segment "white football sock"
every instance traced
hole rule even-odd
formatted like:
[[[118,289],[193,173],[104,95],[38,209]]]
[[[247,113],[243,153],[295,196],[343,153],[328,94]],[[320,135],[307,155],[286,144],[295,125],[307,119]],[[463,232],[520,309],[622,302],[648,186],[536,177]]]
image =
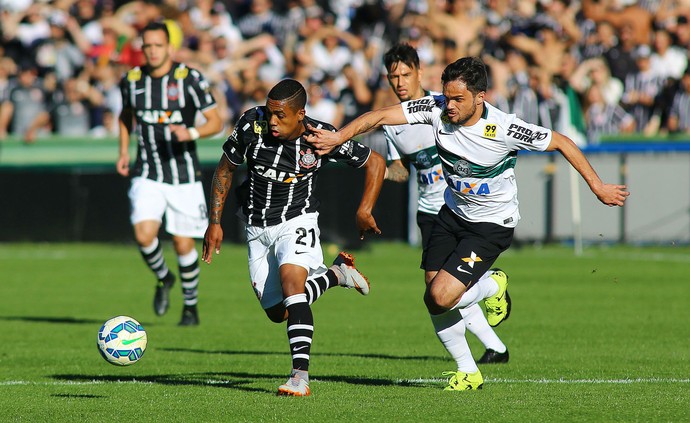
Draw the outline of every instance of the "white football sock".
[[[497,352],[502,353],[506,351],[507,349],[504,343],[502,342],[488,322],[481,308],[477,303],[466,308],[459,310],[467,329],[477,337],[487,349],[491,349]]]
[[[488,297],[495,295],[498,291],[499,287],[497,282],[492,278],[485,275],[480,280],[463,294],[458,303],[451,309],[463,308],[467,308],[470,306],[474,305]]]
[[[474,373],[479,370],[472,356],[469,346],[465,337],[465,324],[462,319],[462,317],[458,310],[451,310],[439,315],[430,315],[433,324],[438,337],[446,349],[457,363],[458,371],[469,373]]]

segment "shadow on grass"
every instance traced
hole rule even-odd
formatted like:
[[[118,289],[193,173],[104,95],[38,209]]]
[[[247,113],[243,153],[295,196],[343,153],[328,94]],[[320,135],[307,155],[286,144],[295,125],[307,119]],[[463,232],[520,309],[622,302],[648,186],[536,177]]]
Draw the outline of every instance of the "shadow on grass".
[[[275,383],[282,383],[286,376],[282,374],[266,374],[242,372],[203,372],[205,373],[145,375],[129,378],[111,375],[96,375],[60,374],[51,376],[54,380],[82,383],[147,383],[174,386],[195,386],[225,388],[257,393],[276,394],[276,390],[247,386],[266,380]],[[327,382],[345,383],[354,385],[379,386],[428,387],[436,385],[424,382],[407,381],[392,379],[331,375],[321,375],[315,378],[316,381]]]
[[[55,380],[82,383],[128,383],[155,384],[173,386],[204,386],[235,389],[249,392],[268,393],[275,394],[275,391],[270,391],[266,389],[247,386],[256,382],[256,378],[246,377],[236,377],[232,379],[213,377],[211,373],[203,373],[199,374],[183,374],[141,375],[130,378],[112,375],[59,374],[50,376]],[[264,375],[259,376],[268,378],[270,376]],[[284,378],[281,374],[280,380]]]
[[[42,323],[69,324],[103,324],[105,320],[88,319],[84,318],[64,317],[35,316],[0,316],[0,320],[15,321],[20,321]]]
[[[356,358],[373,359],[396,360],[431,361],[436,361],[447,362],[449,358],[438,356],[407,356],[369,353],[365,354],[343,353],[338,353],[318,352],[317,356],[334,357],[343,357]],[[244,351],[222,350],[207,350],[199,349],[177,348],[156,348],[160,351],[189,353],[210,354],[235,355],[273,355],[282,356],[286,354],[284,351],[279,352],[263,351]]]
[[[86,399],[95,398],[104,398],[106,397],[102,395],[84,394],[53,394],[52,397],[69,398],[88,398]]]

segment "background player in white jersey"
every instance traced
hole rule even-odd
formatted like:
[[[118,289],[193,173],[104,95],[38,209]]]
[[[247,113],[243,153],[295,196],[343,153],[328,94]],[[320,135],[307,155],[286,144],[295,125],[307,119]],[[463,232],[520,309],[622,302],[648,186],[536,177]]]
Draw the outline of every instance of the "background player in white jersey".
[[[388,145],[388,163],[386,179],[398,182],[408,181],[409,173],[408,168],[411,163],[416,171],[418,190],[418,209],[416,219],[421,232],[423,250],[428,248],[431,232],[436,216],[444,203],[444,193],[447,186],[436,147],[433,128],[428,125],[415,125],[406,124],[394,126],[383,125],[383,129]],[[389,84],[400,101],[414,100],[430,95],[441,95],[426,91],[422,86],[422,72],[418,55],[415,49],[407,43],[395,45],[384,54],[384,64],[387,70],[387,77]],[[486,349],[478,363],[483,364],[508,362],[509,356],[507,348],[488,323],[478,303],[470,307],[458,310],[466,327],[482,342]],[[487,272],[484,277],[489,277],[493,272]]]
[[[422,259],[428,282],[424,300],[439,339],[457,362],[458,370],[444,374],[450,376],[446,390],[468,390],[482,388],[483,378],[473,359],[465,338],[465,326],[455,309],[469,307],[484,299],[489,323],[493,326],[500,324],[509,314],[510,302],[507,292],[507,276],[498,270],[491,278],[481,278],[501,253],[509,247],[519,218],[516,181],[514,171],[518,150],[559,151],[582,176],[592,191],[602,203],[611,206],[622,206],[629,194],[624,186],[603,183],[584,155],[571,139],[555,131],[523,121],[514,115],[502,112],[485,101],[488,79],[484,63],[477,57],[464,57],[447,66],[442,74],[443,96],[429,96],[363,114],[335,133],[314,128],[310,140],[321,151],[327,151],[356,135],[384,125],[415,124],[432,125],[448,188],[445,193],[445,203],[432,230],[431,239]]]
[[[365,188],[356,216],[361,238],[366,232],[381,233],[372,214],[384,177],[386,163],[381,156],[360,143],[350,141],[328,155],[318,155],[314,146],[306,140],[306,125],[334,131],[333,125],[312,119],[305,115],[306,91],[298,81],[286,78],[269,91],[266,105],[247,110],[240,118],[223,147],[223,154],[214,174],[210,205],[209,225],[205,235],[202,259],[211,264],[213,250],[219,253],[223,236],[220,220],[236,167],[247,161],[248,178],[238,189],[241,205],[240,216],[246,223],[250,280],[256,295],[270,320],[277,323],[287,320],[287,332],[292,358],[291,378],[277,390],[280,395],[303,396],[310,395],[308,372],[314,325],[310,306],[325,290],[338,285],[356,289],[363,294],[369,293],[369,283],[355,268],[353,256],[341,252],[329,269],[324,266],[318,222],[318,200],[313,196],[319,168],[329,161],[339,161],[365,170]]]
[[[119,119],[119,158],[116,165],[119,175],[132,178],[129,193],[131,205],[131,220],[142,257],[158,279],[154,299],[154,310],[157,315],[163,315],[169,307],[169,291],[176,278],[166,265],[158,234],[164,215],[166,222],[166,231],[172,235],[174,248],[177,255],[184,302],[180,326],[195,325],[199,323],[197,307],[199,277],[200,272],[194,238],[203,238],[207,220],[207,211],[195,141],[199,138],[217,133],[223,128],[216,104],[209,90],[209,84],[198,71],[172,61],[173,48],[170,43],[167,26],[163,23],[151,23],[142,30],[143,52],[146,62],[145,66],[132,68],[123,78],[120,84],[123,101],[123,109]],[[134,122],[136,122],[138,151],[136,161],[130,170],[129,144]],[[195,119],[200,111],[205,118],[205,123],[195,127]]]

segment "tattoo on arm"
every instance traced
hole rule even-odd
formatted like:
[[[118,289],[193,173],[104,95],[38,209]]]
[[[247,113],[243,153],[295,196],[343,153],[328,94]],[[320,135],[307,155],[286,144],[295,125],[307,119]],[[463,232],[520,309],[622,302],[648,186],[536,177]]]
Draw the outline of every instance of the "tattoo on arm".
[[[233,174],[237,166],[228,161],[224,156],[219,163],[214,173],[212,184],[210,203],[209,222],[211,224],[220,224],[223,211],[228,192],[229,192],[231,187]]]

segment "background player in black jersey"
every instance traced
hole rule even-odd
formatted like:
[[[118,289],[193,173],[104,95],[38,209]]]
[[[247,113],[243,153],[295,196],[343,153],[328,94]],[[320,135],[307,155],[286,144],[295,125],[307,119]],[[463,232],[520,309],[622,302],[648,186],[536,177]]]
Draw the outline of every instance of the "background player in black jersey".
[[[238,166],[246,161],[248,166],[248,179],[238,188],[242,193],[241,216],[246,222],[250,279],[256,295],[270,320],[277,323],[287,320],[287,331],[292,357],[292,372],[287,382],[279,387],[278,393],[282,395],[305,396],[310,394],[308,374],[310,348],[314,329],[310,305],[327,289],[337,285],[356,289],[365,296],[369,290],[368,281],[354,268],[354,257],[342,251],[329,269],[324,265],[318,222],[318,200],[313,196],[319,168],[328,161],[337,161],[365,169],[365,188],[356,216],[361,238],[366,233],[381,233],[372,214],[384,178],[385,162],[381,156],[364,145],[351,140],[327,155],[317,155],[314,147],[306,141],[306,125],[333,131],[332,125],[312,119],[305,115],[306,91],[300,83],[289,78],[280,82],[269,92],[266,105],[253,108],[243,113],[223,147],[223,154],[215,171],[210,202],[209,224],[204,241],[202,259],[211,264],[213,250],[219,254],[223,233],[220,222],[227,195],[231,187],[234,172]]]
[[[207,211],[195,141],[200,138],[218,133],[223,126],[208,83],[198,71],[172,60],[173,48],[170,43],[168,31],[165,23],[150,23],[141,32],[146,66],[132,68],[122,79],[120,85],[123,101],[123,108],[119,121],[119,158],[116,165],[119,174],[132,178],[129,193],[131,216],[135,237],[144,260],[158,279],[154,300],[154,310],[157,315],[163,315],[169,307],[169,291],[175,280],[164,259],[158,233],[164,215],[166,222],[166,231],[172,235],[174,248],[177,255],[184,302],[180,325],[195,325],[199,323],[197,308],[197,295],[200,272],[194,238],[202,238],[206,227]],[[129,144],[134,122],[136,121],[138,153],[134,164],[130,170]],[[198,112],[203,114],[206,123],[194,127]]]

